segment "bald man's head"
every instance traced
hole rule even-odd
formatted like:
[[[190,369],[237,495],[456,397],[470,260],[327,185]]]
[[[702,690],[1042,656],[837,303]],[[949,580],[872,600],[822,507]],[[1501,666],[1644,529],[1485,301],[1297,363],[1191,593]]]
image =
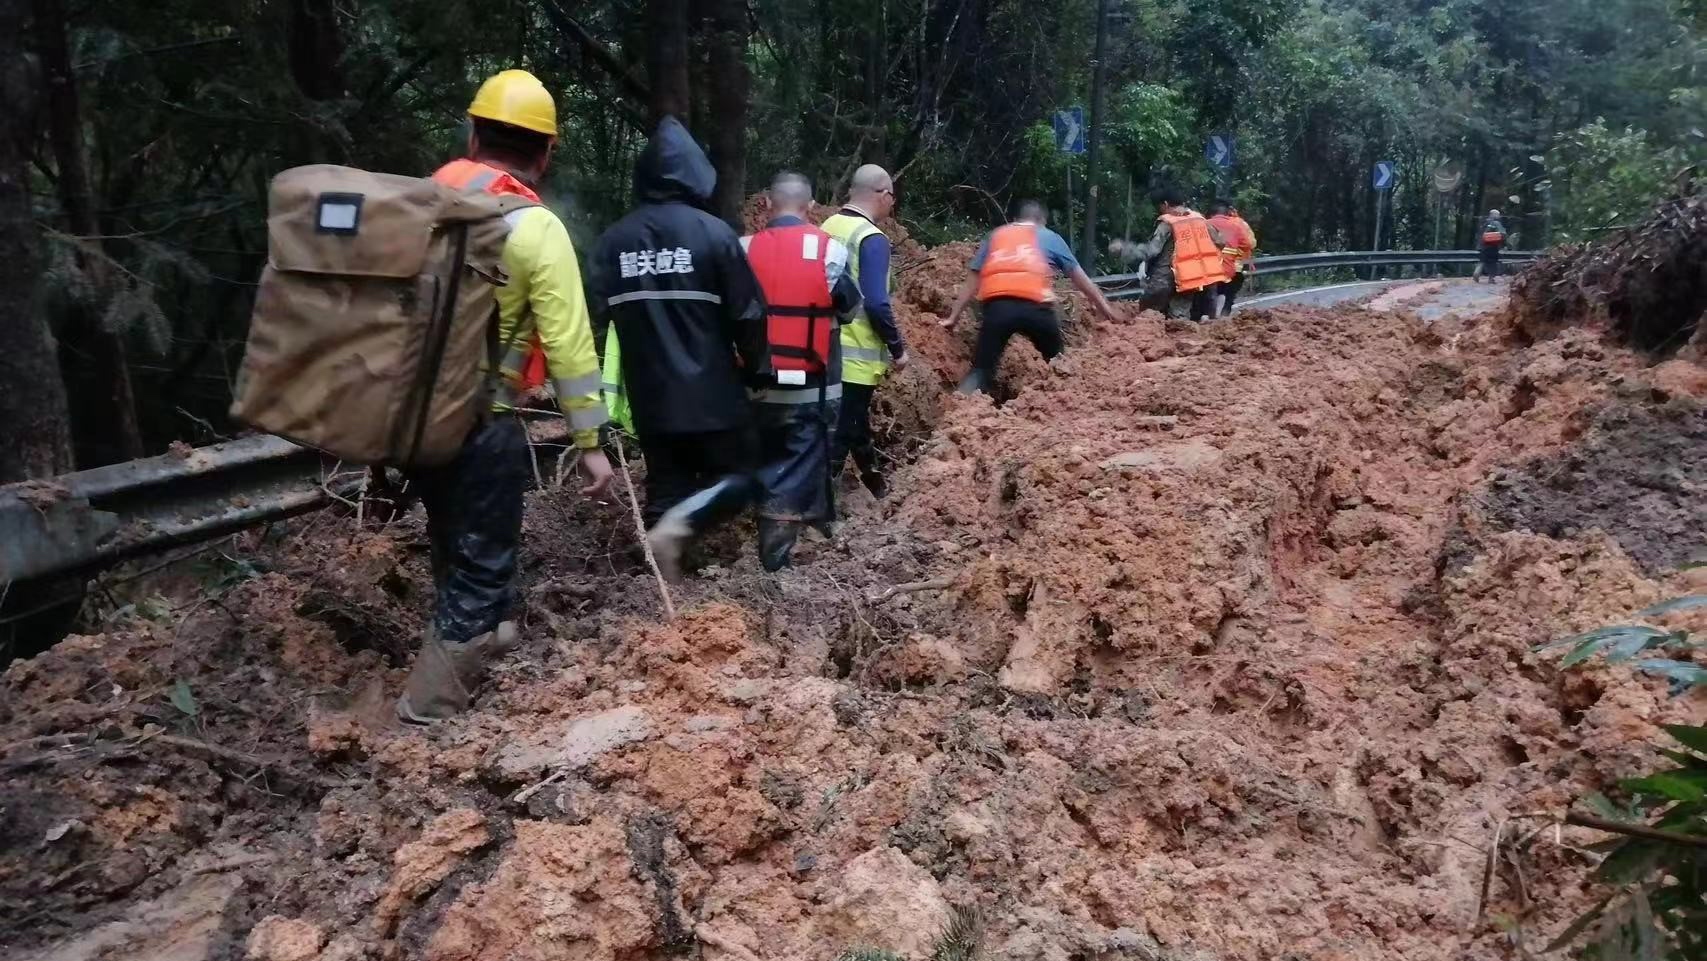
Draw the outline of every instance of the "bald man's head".
[[[866,164],[856,170],[850,183],[849,201],[877,217],[887,216],[893,208],[894,198],[893,180],[889,172],[882,167],[874,164]]]
[[[790,171],[781,171],[774,177],[767,192],[771,208],[773,214],[804,216],[813,199],[811,180],[802,174]]]

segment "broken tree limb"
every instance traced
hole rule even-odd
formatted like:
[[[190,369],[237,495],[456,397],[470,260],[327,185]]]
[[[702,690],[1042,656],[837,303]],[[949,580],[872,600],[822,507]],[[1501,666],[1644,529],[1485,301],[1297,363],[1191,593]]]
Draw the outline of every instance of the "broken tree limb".
[[[647,563],[656,581],[661,597],[666,620],[674,621],[676,612],[666,581],[660,569],[647,537],[643,517],[621,439],[613,434],[619,463],[628,495],[635,527]]]
[[[294,770],[281,761],[252,755],[197,739],[166,734],[157,734],[137,742],[139,746],[150,743],[157,743],[222,762],[233,767],[274,773],[286,780],[321,788],[328,791],[348,786],[350,782]]]
[[[1586,827],[1611,833],[1693,847],[1707,848],[1707,836],[1694,835],[1654,828],[1643,825],[1619,822],[1570,811],[1563,822],[1569,825]]]
[[[897,596],[927,591],[946,589],[954,585],[954,578],[945,577],[925,581],[906,583],[893,586],[869,598],[871,603],[879,603]]]

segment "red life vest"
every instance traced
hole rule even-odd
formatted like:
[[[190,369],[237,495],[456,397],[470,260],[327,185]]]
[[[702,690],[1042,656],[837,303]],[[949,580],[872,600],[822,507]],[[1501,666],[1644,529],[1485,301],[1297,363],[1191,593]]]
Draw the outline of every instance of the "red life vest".
[[[1050,267],[1039,244],[1036,225],[1015,223],[1000,227],[990,235],[984,261],[980,270],[977,296],[980,302],[1003,297],[1042,303],[1053,299]]]
[[[496,195],[520,195],[536,203],[541,203],[540,195],[511,174],[498,168],[472,159],[462,158],[447,163],[431,176],[434,181],[457,190],[480,191]],[[536,334],[530,338],[525,359],[519,367],[519,388],[523,391],[533,390],[544,384],[547,376],[546,354]]]
[[[812,224],[769,227],[751,236],[747,245],[747,257],[764,294],[768,312],[768,338],[775,370],[821,374],[826,371],[837,326],[826,265],[833,237]]]

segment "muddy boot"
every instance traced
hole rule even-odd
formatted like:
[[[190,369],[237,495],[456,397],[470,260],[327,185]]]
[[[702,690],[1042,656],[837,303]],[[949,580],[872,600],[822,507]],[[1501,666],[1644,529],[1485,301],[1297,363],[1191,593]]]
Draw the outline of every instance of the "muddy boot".
[[[801,522],[760,518],[758,532],[761,564],[766,571],[774,573],[790,565],[792,551],[796,544],[801,526]]]
[[[429,629],[396,707],[399,718],[408,723],[430,725],[449,718],[467,709],[483,676],[486,661],[510,652],[520,640],[515,623],[506,621],[495,630],[464,644],[447,644],[439,640],[436,629]]]
[[[885,477],[880,473],[873,471],[868,473],[863,473],[861,478],[864,485],[874,498],[878,500],[884,499],[888,493],[888,487]]]
[[[646,534],[647,544],[660,573],[667,582],[680,582],[682,575],[682,557],[687,541],[694,533],[684,517],[666,514]]]

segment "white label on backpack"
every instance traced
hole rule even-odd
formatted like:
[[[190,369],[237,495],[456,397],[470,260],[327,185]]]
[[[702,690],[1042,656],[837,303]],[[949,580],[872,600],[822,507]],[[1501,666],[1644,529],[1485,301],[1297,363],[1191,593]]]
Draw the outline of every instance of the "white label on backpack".
[[[778,385],[787,386],[803,386],[806,382],[806,372],[802,370],[782,370],[776,372]]]
[[[359,208],[356,204],[329,202],[322,202],[319,207],[319,227],[324,230],[333,231],[350,231],[356,227]]]
[[[819,237],[815,234],[809,234],[803,235],[803,247],[802,254],[804,260],[811,261],[817,261],[819,254]]]

